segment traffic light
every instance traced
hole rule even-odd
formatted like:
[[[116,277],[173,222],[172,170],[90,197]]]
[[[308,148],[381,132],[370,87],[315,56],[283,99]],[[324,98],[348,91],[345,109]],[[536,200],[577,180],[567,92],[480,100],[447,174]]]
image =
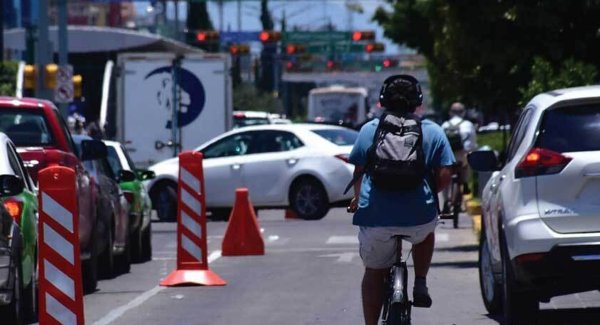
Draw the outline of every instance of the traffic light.
[[[35,89],[36,85],[36,70],[34,65],[27,65],[24,67],[23,76],[23,85],[24,89],[28,89],[32,90]]]
[[[304,53],[306,49],[304,45],[294,44],[288,44],[286,47],[286,53],[289,55],[294,55]]]
[[[271,43],[278,42],[281,38],[281,33],[276,31],[262,31],[259,35],[259,40],[263,43]]]
[[[289,71],[293,71],[297,69],[297,66],[295,62],[291,61],[287,61],[286,64],[286,70]]]
[[[398,60],[387,58],[383,60],[382,65],[383,63],[383,68],[390,68],[398,66]]]
[[[230,54],[234,56],[239,55],[244,55],[249,53],[250,51],[250,49],[248,45],[246,44],[234,44],[229,47],[229,50]]]
[[[385,45],[382,43],[369,43],[365,45],[365,51],[369,53],[376,52],[383,52],[385,49]]]
[[[216,31],[198,31],[196,34],[196,40],[201,43],[206,43],[219,41],[220,37],[219,33]]]
[[[327,70],[331,70],[330,71],[335,69],[338,68],[338,63],[333,60],[328,60],[326,64],[326,66]]]
[[[82,97],[82,76],[80,75],[73,75],[72,79],[73,85],[73,97],[78,98]]]
[[[373,31],[354,31],[352,34],[352,39],[354,42],[367,41],[373,41],[375,38],[375,32]]]
[[[58,65],[54,64],[47,64],[45,67],[44,80],[44,84],[47,89],[55,89],[57,84]]]

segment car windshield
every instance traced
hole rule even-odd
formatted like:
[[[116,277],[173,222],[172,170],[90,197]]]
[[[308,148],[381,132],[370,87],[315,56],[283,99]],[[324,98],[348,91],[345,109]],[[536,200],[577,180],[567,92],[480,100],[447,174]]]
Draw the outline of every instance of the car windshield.
[[[358,135],[357,131],[349,129],[316,129],[312,131],[321,137],[334,144],[342,146],[349,145],[353,145],[355,142]]]
[[[0,109],[0,131],[3,132],[9,136],[16,146],[22,147],[29,146],[45,146],[53,144],[53,138],[45,118],[41,113],[30,111],[22,110]]]
[[[269,120],[266,118],[257,118],[239,117],[235,117],[234,120],[234,127],[240,127],[258,125],[264,125],[269,124]]]
[[[564,107],[549,110],[545,113],[540,131],[538,142],[539,147],[562,153],[567,152],[596,151],[600,151],[600,124],[600,104],[585,105]]]

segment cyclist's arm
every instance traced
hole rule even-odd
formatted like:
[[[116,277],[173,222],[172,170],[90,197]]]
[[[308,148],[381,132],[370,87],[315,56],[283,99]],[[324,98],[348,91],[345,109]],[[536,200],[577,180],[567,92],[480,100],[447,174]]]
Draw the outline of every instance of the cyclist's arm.
[[[357,202],[359,197],[361,189],[362,177],[356,181],[353,185],[354,191],[354,198]],[[362,175],[364,171],[364,167],[359,166],[355,166],[355,167],[353,175],[354,178],[358,177]]]
[[[452,178],[452,166],[444,166],[446,167],[437,168],[435,171],[436,180],[437,188],[438,192],[444,191],[443,190],[447,187],[448,187],[451,182]]]

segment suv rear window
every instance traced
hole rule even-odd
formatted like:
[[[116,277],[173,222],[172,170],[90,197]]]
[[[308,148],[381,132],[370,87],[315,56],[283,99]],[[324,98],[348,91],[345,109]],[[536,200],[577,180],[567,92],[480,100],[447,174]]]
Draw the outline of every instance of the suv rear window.
[[[347,145],[353,145],[355,142],[358,135],[357,131],[349,129],[317,129],[315,130],[310,130],[313,132],[332,143],[342,146]]]
[[[17,147],[32,146],[45,146],[53,144],[53,138],[44,115],[40,113],[32,111],[20,110],[0,109],[0,131],[5,133],[14,143]]]
[[[562,153],[567,152],[596,151],[600,151],[600,119],[600,104],[592,104],[587,105],[560,107],[546,111],[543,118],[538,143],[539,147]]]

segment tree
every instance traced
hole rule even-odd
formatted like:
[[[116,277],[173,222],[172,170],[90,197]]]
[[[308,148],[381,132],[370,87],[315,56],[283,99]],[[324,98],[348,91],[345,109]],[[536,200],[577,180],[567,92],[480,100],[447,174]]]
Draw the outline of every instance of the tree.
[[[207,1],[190,1],[187,8],[186,27],[188,31],[186,34],[186,40],[187,44],[197,44],[196,37],[196,31],[205,30],[214,30],[214,27],[207,9]],[[203,45],[203,49],[208,51],[215,52],[219,50],[219,42],[215,42],[214,44]]]
[[[434,104],[439,108],[445,108],[453,100],[461,100],[472,106],[480,107],[489,112],[516,109],[522,99],[521,89],[527,86],[532,77],[535,56],[544,59],[554,70],[571,57],[575,61],[600,66],[600,45],[598,31],[600,27],[600,0],[580,1],[558,0],[532,1],[516,1],[422,0],[392,0],[392,12],[379,8],[373,18],[384,28],[385,35],[397,43],[404,44],[417,50],[427,58]]]
[[[276,43],[264,43],[263,46],[260,57],[260,64],[261,68],[258,83],[258,87],[261,91],[270,92],[274,90],[275,86],[275,75],[274,65],[279,63],[276,57],[277,53],[277,47]],[[268,0],[261,0],[261,12],[260,19],[262,24],[263,30],[267,31],[273,30],[274,24],[271,14],[268,8]]]

